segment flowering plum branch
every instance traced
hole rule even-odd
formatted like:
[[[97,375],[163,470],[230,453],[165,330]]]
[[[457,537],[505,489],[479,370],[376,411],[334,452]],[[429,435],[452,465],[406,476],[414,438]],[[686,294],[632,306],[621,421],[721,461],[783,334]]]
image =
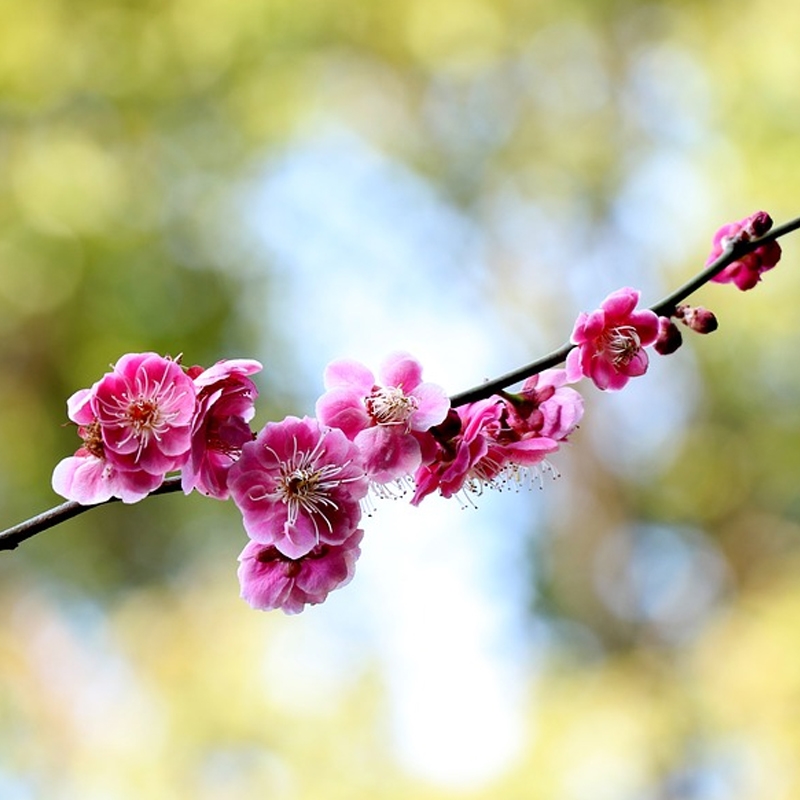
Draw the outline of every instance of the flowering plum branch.
[[[471,503],[472,494],[538,478],[552,468],[546,459],[568,440],[583,416],[583,399],[573,385],[587,377],[601,390],[618,390],[648,370],[650,349],[661,356],[675,352],[683,340],[677,322],[698,333],[709,333],[718,327],[713,312],[683,302],[706,282],[732,283],[742,291],[753,289],[782,256],[777,239],[800,228],[800,217],[774,229],[769,214],[759,212],[717,230],[705,270],[651,308],[639,308],[639,290],[625,287],[610,294],[596,311],[580,313],[568,342],[536,362],[448,398],[443,389],[422,379],[422,365],[407,353],[393,353],[385,359],[377,375],[353,360],[336,360],[324,371],[325,392],[316,403],[316,416],[270,422],[257,434],[250,429],[258,393],[251,377],[262,365],[253,359],[223,360],[207,369],[153,353],[126,354],[92,387],[77,391],[67,402],[67,412],[82,442],[77,451],[56,465],[51,485],[69,501],[0,533],[0,549],[11,550],[24,540],[96,506],[115,501],[134,503],[149,495],[196,491],[218,500],[232,499],[240,510],[249,542],[238,558],[241,595],[252,607],[298,613],[352,579],[363,536],[362,515],[375,499],[410,495],[414,506],[433,493]],[[522,382],[519,392],[507,391]]]

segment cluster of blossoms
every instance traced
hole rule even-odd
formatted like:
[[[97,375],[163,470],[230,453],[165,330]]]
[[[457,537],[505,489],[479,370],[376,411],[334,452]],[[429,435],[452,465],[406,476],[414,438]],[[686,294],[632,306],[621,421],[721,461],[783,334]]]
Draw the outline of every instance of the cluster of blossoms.
[[[199,366],[185,370],[177,360],[150,352],[124,355],[92,388],[79,390],[67,402],[68,416],[77,426],[83,444],[73,456],[63,459],[55,469],[52,481],[55,492],[87,506],[116,498],[128,503],[136,502],[160,486],[168,473],[181,469],[185,492],[195,489],[218,499],[227,499],[226,474],[252,435],[247,423],[253,417],[257,389],[248,376],[262,369],[259,361],[241,359],[222,361],[205,371]]]
[[[601,390],[618,390],[648,369],[648,347],[663,355],[676,351],[682,340],[674,319],[700,334],[716,329],[715,315],[705,309],[676,303],[665,317],[639,307],[639,291],[627,287],[611,293],[595,311],[578,315],[564,369],[546,369],[530,376],[516,394],[505,391],[455,408],[441,387],[423,381],[421,364],[405,352],[387,356],[377,375],[352,359],[332,362],[324,373],[325,392],[316,403],[316,417],[288,417],[280,422],[268,422],[257,434],[250,429],[257,391],[250,377],[262,368],[259,362],[247,359],[224,360],[209,368],[181,366],[180,361],[149,352],[125,355],[93,387],[76,392],[67,402],[68,416],[77,426],[82,443],[75,454],[56,465],[52,487],[61,495],[87,506],[115,498],[134,503],[159,487],[169,473],[180,471],[181,488],[222,500],[230,497],[241,511],[249,541],[239,557],[240,594],[254,607],[297,613],[352,579],[364,531],[360,522],[369,497],[398,497],[410,492],[413,506],[434,493],[467,501],[487,487],[500,489],[539,477],[548,460],[571,435],[583,417],[583,399],[571,385],[587,377]],[[750,289],[781,254],[769,242],[726,268],[714,279],[734,282],[740,289]],[[711,263],[732,240],[745,241],[765,233],[772,221],[761,211],[739,223],[727,226],[715,237]]]

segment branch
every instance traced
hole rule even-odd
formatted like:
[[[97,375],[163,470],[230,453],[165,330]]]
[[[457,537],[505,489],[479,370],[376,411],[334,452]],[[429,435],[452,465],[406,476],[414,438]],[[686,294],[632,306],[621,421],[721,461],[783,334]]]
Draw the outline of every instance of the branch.
[[[41,532],[94,508],[113,503],[120,502],[116,497],[105,502],[94,505],[82,505],[74,501],[68,501],[39,514],[0,533],[0,551],[14,549],[22,542]],[[167,494],[182,490],[180,476],[168,477],[158,488],[151,492],[149,496]]]
[[[660,316],[669,316],[676,306],[696,291],[726,267],[765,243],[776,240],[800,228],[800,216],[780,226],[773,228],[763,236],[746,242],[739,242],[728,246],[721,256],[691,280],[649,308]],[[575,345],[568,341],[555,350],[534,362],[475,387],[451,396],[450,401],[453,408],[490,397],[513,385],[562,363]],[[29,519],[0,533],[0,550],[13,550],[22,542],[45,530],[51,528],[88,510],[119,501],[113,498],[103,503],[85,506],[73,501],[63,503]],[[160,495],[181,491],[181,476],[166,478],[163,484],[149,495]]]

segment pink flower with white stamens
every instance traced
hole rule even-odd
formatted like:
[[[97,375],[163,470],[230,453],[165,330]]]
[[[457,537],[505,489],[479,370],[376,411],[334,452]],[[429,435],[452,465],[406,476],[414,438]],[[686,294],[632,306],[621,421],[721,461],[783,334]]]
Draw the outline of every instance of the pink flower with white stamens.
[[[83,443],[73,456],[63,459],[54,470],[51,483],[55,491],[68,499],[87,505],[103,502],[114,497],[128,503],[139,501],[160,485],[168,471],[179,468],[187,456],[196,392],[193,384],[176,362],[151,353],[123,355],[114,369],[91,387],[75,392],[67,402],[68,417],[77,424]]]
[[[253,439],[254,435],[248,424],[255,414],[254,403],[259,391],[248,376],[261,370],[262,366],[258,361],[247,359],[222,360],[207,370],[195,366],[187,371],[193,379],[197,392],[197,404],[192,428],[190,456],[182,470],[182,489],[187,494],[194,488],[204,494],[223,500],[228,498],[227,477],[230,467],[238,458],[245,443]]]
[[[268,423],[253,441],[244,444],[240,458],[231,468],[228,477],[230,495],[243,514],[244,527],[250,538],[264,545],[272,545],[291,560],[301,558],[319,544],[340,545],[354,533],[361,518],[360,502],[368,492],[368,482],[360,450],[340,430],[320,426],[316,419],[288,417],[280,423]]]
[[[90,391],[89,403],[100,428],[106,458],[113,467],[128,471],[142,470],[154,475],[161,475],[181,467],[188,457],[195,408],[196,390],[193,382],[176,361],[148,352],[128,354],[119,359],[112,372],[106,374]]]
[[[559,449],[558,441],[541,433],[548,420],[544,413],[538,414],[530,399],[525,403],[526,409],[521,413],[510,400],[496,396],[469,404],[454,410],[446,423],[433,431],[438,447],[433,457],[418,469],[415,475],[416,491],[411,502],[415,506],[436,489],[446,499],[459,494],[464,490],[478,494],[486,487],[500,489],[510,481],[523,482],[528,476],[535,474],[546,457]],[[551,406],[548,410],[550,429],[565,439],[582,413],[582,400],[579,410],[564,412],[574,425],[558,421],[558,410]],[[549,401],[555,392],[555,387],[553,393],[546,392]]]
[[[609,295],[603,302],[600,309],[589,313],[582,312],[576,321],[570,341],[577,346],[569,353],[566,363],[567,380],[573,382],[583,377],[589,377],[600,390],[617,390],[623,388],[630,378],[644,374],[648,366],[648,356],[644,349],[656,341],[659,331],[658,316],[650,309],[636,310],[639,299],[639,292],[631,288],[623,288]]]
[[[408,475],[418,468],[422,461],[420,441],[429,429],[443,421],[449,408],[449,400],[442,387],[422,381],[422,368],[418,361],[406,353],[399,352],[388,355],[380,367],[377,383],[372,371],[352,360],[333,361],[325,370],[324,381],[327,391],[316,403],[317,416],[323,424],[341,429],[362,450],[370,480],[377,484],[385,484]]]
[[[242,597],[254,608],[261,610],[281,609],[288,614],[295,614],[303,611],[306,605],[314,605],[323,602],[331,591],[344,585],[352,579],[360,550],[359,545],[364,531],[358,529],[339,545],[318,544],[303,556],[296,559],[289,558],[274,546],[250,541],[239,557],[240,565],[238,571]]]
[[[90,403],[91,391],[84,389],[72,396],[68,402],[69,417],[78,424],[78,432],[84,442],[74,455],[63,459],[55,467],[52,478],[52,486],[55,492],[68,499],[84,505],[90,505],[105,502],[113,497],[120,498],[125,504],[140,501],[163,482],[164,475],[153,475],[142,470],[129,471],[119,470],[107,461],[99,423],[94,418]]]

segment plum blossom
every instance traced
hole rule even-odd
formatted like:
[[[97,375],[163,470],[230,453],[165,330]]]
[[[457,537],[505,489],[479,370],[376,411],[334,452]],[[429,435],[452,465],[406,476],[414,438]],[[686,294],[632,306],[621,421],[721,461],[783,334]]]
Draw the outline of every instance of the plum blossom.
[[[238,571],[242,597],[253,607],[260,610],[282,609],[286,614],[295,614],[304,610],[305,606],[322,603],[331,591],[348,583],[353,577],[356,561],[361,552],[359,546],[363,533],[362,529],[357,529],[339,545],[318,544],[302,557],[292,559],[273,546],[250,541],[239,556],[240,565]]]
[[[443,425],[435,427],[432,431],[437,443],[437,452],[418,469],[415,476],[416,488],[411,504],[418,505],[424,497],[437,490],[443,497],[451,497],[464,491],[480,493],[484,487],[501,488],[509,481],[520,482],[528,475],[536,472],[547,456],[558,450],[559,442],[567,440],[583,415],[583,401],[578,392],[568,386],[565,370],[548,370],[527,380],[519,394],[498,396],[475,402],[451,411]]]
[[[129,504],[140,500],[161,484],[167,472],[179,468],[187,456],[196,391],[192,382],[176,362],[153,353],[123,355],[114,368],[90,388],[77,391],[67,401],[68,416],[76,424],[83,443],[73,456],[64,459],[56,466],[52,478],[53,490],[67,498],[88,506],[116,497]]]
[[[427,496],[437,490],[445,498],[456,496],[465,486],[480,460],[487,454],[489,439],[484,430],[499,419],[499,406],[495,399],[488,399],[451,410],[443,424],[434,428],[431,432],[437,442],[434,456],[418,468],[414,476],[416,488],[411,503],[416,506]]]
[[[566,441],[571,433],[575,430],[584,413],[583,399],[579,392],[569,386],[566,369],[549,369],[530,377],[524,382],[519,394],[506,395],[509,425],[517,431],[519,435],[534,434],[559,441]]]
[[[261,544],[274,546],[280,553],[292,559],[301,558],[320,544],[340,546],[357,528],[361,515],[360,501],[368,492],[368,481],[360,451],[340,430],[322,426],[313,418],[288,417],[279,423],[268,423],[253,441],[244,443],[240,458],[231,467],[228,477],[228,487],[231,497],[242,512],[245,530],[252,539]]]
[[[776,266],[781,256],[781,247],[777,241],[771,241],[764,244],[733,262],[712,278],[714,282],[727,283],[732,282],[742,291],[754,288],[761,279],[761,274]],[[710,265],[720,257],[728,246],[740,242],[747,242],[762,236],[771,229],[773,222],[768,213],[759,211],[742,220],[722,226],[713,236],[712,249],[705,266]]]
[[[52,487],[57,494],[83,505],[90,505],[105,502],[115,497],[126,503],[138,502],[155,489],[163,482],[163,475],[153,475],[142,470],[128,471],[120,470],[110,464],[105,458],[98,423],[94,421],[79,427],[79,433],[85,442],[74,455],[63,459],[56,465],[52,477]]]
[[[380,366],[377,383],[372,372],[360,363],[345,359],[332,362],[325,370],[324,383],[327,391],[316,403],[316,413],[322,423],[341,430],[361,449],[370,481],[380,485],[396,481],[413,472],[422,464],[422,450],[428,445],[426,431],[444,420],[449,407],[449,400],[443,389],[436,385],[422,381],[422,366],[408,353],[396,352],[389,355]]]
[[[153,475],[163,475],[182,466],[188,457],[195,408],[196,390],[193,382],[176,361],[148,352],[127,354],[90,390],[88,401],[99,425],[106,459],[116,468],[128,471],[142,470]]]
[[[230,467],[238,458],[245,443],[253,439],[254,435],[248,424],[255,414],[254,402],[259,392],[249,376],[261,370],[262,366],[258,361],[247,359],[220,360],[210,368],[192,367],[188,371],[197,391],[197,403],[192,427],[190,455],[182,470],[182,489],[187,494],[193,489],[220,500],[228,499],[227,477]]]
[[[648,366],[648,356],[644,349],[655,342],[659,333],[658,316],[651,309],[636,310],[640,294],[636,289],[622,288],[609,295],[601,304],[601,308],[590,313],[582,312],[576,321],[570,340],[576,347],[571,350],[566,361],[567,376],[570,382],[577,380],[581,377],[589,377],[600,390],[623,388],[630,378],[644,374]]]

